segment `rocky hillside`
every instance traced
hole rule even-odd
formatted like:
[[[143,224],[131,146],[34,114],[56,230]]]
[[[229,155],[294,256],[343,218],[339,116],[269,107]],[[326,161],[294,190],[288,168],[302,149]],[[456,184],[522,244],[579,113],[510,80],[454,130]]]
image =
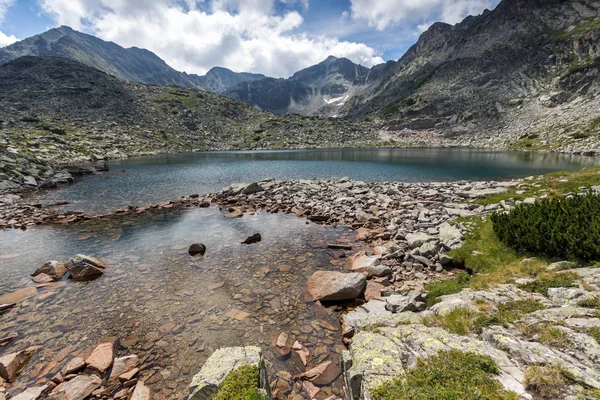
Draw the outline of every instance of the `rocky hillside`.
[[[288,113],[295,113],[303,115],[337,116],[343,105],[356,93],[362,90],[366,84],[381,77],[381,73],[374,73],[370,79],[370,70],[347,59],[330,56],[324,61],[314,66],[301,70],[288,79],[277,79],[269,78],[242,83],[231,88],[224,93],[228,96],[252,104],[262,109],[281,114]],[[384,64],[376,70],[379,71],[393,64]]]
[[[236,73],[224,68],[213,68],[204,76],[183,73],[175,70],[153,53],[147,50],[134,47],[126,49],[112,42],[107,42],[96,37],[76,31],[66,26],[62,26],[26,39],[4,48],[0,49],[0,64],[8,62],[22,56],[55,56],[75,60],[108,73],[122,79],[137,82],[162,85],[175,85],[220,93],[241,82],[264,78],[262,74]]]
[[[0,149],[11,159],[15,154],[36,156],[39,160],[73,162],[95,159],[117,158],[146,153],[220,149],[328,147],[336,147],[343,143],[357,146],[376,139],[375,135],[368,124],[354,124],[342,119],[321,119],[291,115],[279,117],[218,94],[177,87],[158,86],[127,82],[72,60],[50,57],[23,57],[0,66]],[[17,183],[23,183],[23,178],[17,177]]]
[[[595,98],[600,91],[599,71],[600,3],[588,0],[568,1],[556,0],[540,1],[503,0],[496,9],[475,17],[469,17],[455,26],[442,23],[433,24],[403,57],[385,73],[379,84],[373,84],[347,102],[343,113],[357,119],[374,117],[384,122],[391,131],[406,129],[433,130],[444,133],[447,139],[479,138],[491,140],[496,146],[516,143],[517,147],[557,147],[598,134],[598,110]]]

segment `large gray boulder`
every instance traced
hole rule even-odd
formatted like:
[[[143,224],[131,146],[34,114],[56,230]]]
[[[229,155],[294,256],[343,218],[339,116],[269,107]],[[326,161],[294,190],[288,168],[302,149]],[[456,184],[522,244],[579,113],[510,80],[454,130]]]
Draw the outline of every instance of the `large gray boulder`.
[[[357,298],[364,290],[366,286],[366,279],[364,275],[360,273],[343,273],[331,271],[317,271],[309,278],[306,286],[307,292],[313,301],[332,301],[351,300]]]
[[[233,347],[219,349],[209,357],[198,374],[194,376],[190,385],[190,390],[191,394],[188,400],[206,400],[210,399],[218,392],[219,386],[230,373],[244,366],[253,366],[257,367],[260,373],[260,388],[269,392],[269,386],[266,369],[263,357],[262,350],[258,347]]]

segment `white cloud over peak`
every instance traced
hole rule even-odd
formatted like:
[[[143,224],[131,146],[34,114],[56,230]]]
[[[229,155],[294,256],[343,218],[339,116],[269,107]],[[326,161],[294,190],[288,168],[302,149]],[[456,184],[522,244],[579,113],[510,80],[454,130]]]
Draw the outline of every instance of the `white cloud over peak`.
[[[0,23],[3,21],[9,8],[14,4],[14,0],[0,0]],[[0,48],[10,45],[18,40],[15,36],[6,34],[0,31]]]
[[[237,71],[257,72],[276,77],[287,77],[298,70],[320,62],[330,55],[346,57],[367,67],[383,62],[374,49],[364,44],[344,41],[328,36],[318,36],[300,32],[304,21],[302,15],[293,9],[289,9],[283,13],[275,14],[275,1],[286,7],[297,5],[308,7],[308,0],[156,0],[150,2],[143,0],[38,0],[42,9],[58,23],[89,32],[105,40],[111,40],[125,47],[135,46],[151,50],[177,70],[202,74],[212,67],[221,66]]]
[[[428,21],[440,21],[452,24],[456,24],[469,15],[480,14],[483,10],[492,8],[494,1],[490,0],[350,0],[352,18],[356,20],[366,20],[369,25],[379,30],[384,30],[390,26],[405,23],[411,25],[419,25],[420,28],[428,24]]]

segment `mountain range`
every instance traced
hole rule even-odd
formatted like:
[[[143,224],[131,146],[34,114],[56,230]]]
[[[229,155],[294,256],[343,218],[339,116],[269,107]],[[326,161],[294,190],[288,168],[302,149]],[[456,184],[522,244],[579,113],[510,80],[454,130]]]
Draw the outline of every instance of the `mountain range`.
[[[93,36],[76,31],[65,25],[17,42],[0,50],[0,64],[13,60],[22,56],[51,56],[71,59],[96,68],[125,80],[150,84],[165,85],[173,85],[221,93],[238,83],[265,78],[263,74],[236,73],[228,69],[216,67],[207,72],[205,76],[200,76],[177,71],[153,53],[147,50],[134,47],[126,49],[112,42],[108,42]]]
[[[278,114],[329,117],[360,122],[378,133],[377,142],[414,143],[417,136],[422,143],[519,149],[554,149],[564,151],[588,150],[597,145],[600,123],[600,3],[589,0],[502,0],[494,10],[468,17],[458,24],[433,23],[402,58],[368,69],[344,58],[330,57],[318,64],[300,71],[286,79],[276,79],[257,74],[237,73],[221,68],[214,68],[203,77],[176,71],[150,51],[136,48],[127,49],[66,27],[60,27],[0,49],[0,64],[29,55],[68,58],[128,81],[160,85],[171,85],[223,94],[234,100],[243,101],[260,110]]]

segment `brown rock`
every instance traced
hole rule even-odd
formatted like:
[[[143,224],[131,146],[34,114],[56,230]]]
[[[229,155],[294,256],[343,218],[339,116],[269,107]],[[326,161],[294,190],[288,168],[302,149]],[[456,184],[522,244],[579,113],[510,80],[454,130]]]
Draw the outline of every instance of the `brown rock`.
[[[42,393],[47,389],[49,388],[45,385],[43,386],[33,387],[29,388],[23,392],[11,398],[11,400],[37,400],[41,398],[42,398]]]
[[[305,372],[298,375],[293,379],[298,380],[306,380],[313,381],[322,375],[328,368],[332,363],[331,361],[327,361]]]
[[[85,361],[89,369],[100,373],[104,373],[112,365],[113,361],[113,343],[107,342],[99,345],[94,349],[92,353]]]
[[[367,284],[364,296],[367,301],[381,298],[381,291],[384,287],[385,286],[381,284],[370,280],[371,281],[367,281]]]
[[[56,261],[49,261],[30,275],[33,277],[36,277],[41,274],[45,274],[51,277],[53,281],[57,281],[62,279],[66,274],[68,270],[64,263]]]
[[[145,386],[143,382],[139,381],[136,385],[131,397],[130,400],[151,400],[151,393],[149,389]]]
[[[279,336],[278,335],[275,345],[275,349],[276,351],[281,357],[285,357],[289,355],[291,351],[291,344],[292,346],[291,340],[288,333],[284,332],[281,332]]]
[[[357,298],[364,291],[366,284],[366,279],[364,275],[360,273],[343,273],[331,271],[317,271],[309,279],[307,283],[306,289],[309,296],[312,300],[328,301],[351,300]]]
[[[53,393],[49,398],[49,400],[84,400],[102,385],[102,380],[98,377],[94,375],[79,375],[73,379],[58,386],[54,389]]]
[[[83,358],[79,357],[76,357],[71,360],[64,368],[62,372],[65,376],[71,374],[76,373],[85,368],[86,364]]]
[[[0,297],[0,305],[7,306],[14,306],[15,303],[19,303],[37,295],[37,290],[33,287],[25,287],[27,288],[20,289],[14,292],[6,294]]]
[[[122,357],[115,359],[110,376],[108,382],[109,385],[119,382],[119,378],[123,375],[139,366],[140,365],[140,361],[137,355],[130,355],[128,356]]]
[[[42,273],[32,278],[33,282],[40,284],[49,283],[54,281],[54,279],[50,276],[44,273]]]
[[[5,347],[9,345],[9,344],[13,342],[16,337],[12,336],[11,336],[4,338],[0,339],[0,347]]]
[[[0,358],[0,376],[5,380],[9,382],[14,382],[18,374],[27,364],[31,359],[33,355],[40,347],[31,347],[27,349],[16,353],[12,353],[4,356]]]
[[[230,218],[240,218],[243,216],[243,212],[238,208],[233,208],[229,210],[229,213],[225,214],[225,217]]]
[[[139,368],[135,368],[123,374],[118,377],[120,382],[126,382],[131,380],[139,373],[140,369]]]
[[[98,279],[103,274],[106,266],[98,259],[94,257],[79,254],[72,259],[70,261],[67,266],[73,280],[78,281],[86,281]]]

